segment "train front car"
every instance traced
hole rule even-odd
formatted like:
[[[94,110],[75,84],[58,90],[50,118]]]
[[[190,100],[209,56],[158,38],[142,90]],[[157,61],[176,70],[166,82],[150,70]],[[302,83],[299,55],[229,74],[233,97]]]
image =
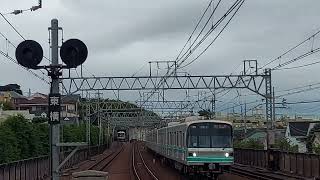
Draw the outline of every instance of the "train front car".
[[[121,142],[125,142],[126,140],[126,135],[125,131],[118,131],[117,134],[117,140]]]
[[[186,137],[187,143],[187,153],[186,162],[190,171],[195,171],[199,173],[209,173],[215,175],[221,173],[225,170],[229,170],[230,166],[234,163],[232,139],[233,139],[232,126],[230,122],[217,121],[211,120],[213,121],[190,123],[187,129]]]

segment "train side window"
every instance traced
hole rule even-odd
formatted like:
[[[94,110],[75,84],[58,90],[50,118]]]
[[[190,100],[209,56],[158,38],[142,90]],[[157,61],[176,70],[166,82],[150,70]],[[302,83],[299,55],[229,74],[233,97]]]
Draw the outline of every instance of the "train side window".
[[[184,148],[185,144],[185,135],[184,134],[186,133],[182,133],[182,145]]]
[[[180,147],[180,131],[178,131],[177,134],[177,146]]]
[[[183,142],[182,138],[183,140],[182,135],[182,131],[180,131],[180,147],[184,146],[183,145],[182,142]]]
[[[179,140],[179,147],[181,147],[181,131],[179,131],[178,142]]]

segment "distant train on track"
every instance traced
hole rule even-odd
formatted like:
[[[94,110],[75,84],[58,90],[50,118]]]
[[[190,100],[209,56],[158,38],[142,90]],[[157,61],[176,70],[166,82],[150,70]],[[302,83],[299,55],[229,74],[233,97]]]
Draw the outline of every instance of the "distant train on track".
[[[127,136],[125,131],[123,130],[118,130],[117,133],[117,138],[116,136],[117,141],[123,142],[127,141]]]
[[[163,157],[163,159],[177,169],[184,173],[209,173],[213,176],[216,176],[226,170],[228,171],[234,162],[233,153],[233,133],[232,124],[229,122],[217,120],[203,120],[193,117],[188,117],[185,122],[181,123],[178,122],[169,124],[167,127],[153,130],[147,133],[146,142],[147,147],[156,153]]]

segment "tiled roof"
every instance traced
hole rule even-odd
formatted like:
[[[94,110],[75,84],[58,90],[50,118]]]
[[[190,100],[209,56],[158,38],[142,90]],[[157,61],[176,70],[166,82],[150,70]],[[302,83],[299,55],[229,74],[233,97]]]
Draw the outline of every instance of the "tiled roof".
[[[308,131],[310,124],[310,122],[290,122],[289,125],[290,135],[293,136],[306,136],[308,135]]]
[[[0,91],[0,95],[1,94],[9,93],[12,98],[20,98],[25,99],[26,97],[14,91]]]

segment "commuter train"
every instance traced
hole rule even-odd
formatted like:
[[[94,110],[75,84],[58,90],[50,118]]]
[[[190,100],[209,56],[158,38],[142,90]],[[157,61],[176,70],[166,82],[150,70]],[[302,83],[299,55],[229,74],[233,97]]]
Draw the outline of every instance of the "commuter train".
[[[206,120],[192,117],[187,119],[182,123],[169,124],[166,128],[155,129],[147,133],[146,142],[147,147],[163,158],[167,162],[174,167],[184,173],[194,173],[192,174],[207,173],[216,176],[224,171],[228,171],[230,167],[234,162],[233,153],[233,133],[232,124],[229,122],[217,120]]]
[[[124,142],[126,141],[126,135],[125,131],[121,130],[117,131],[117,141]]]

